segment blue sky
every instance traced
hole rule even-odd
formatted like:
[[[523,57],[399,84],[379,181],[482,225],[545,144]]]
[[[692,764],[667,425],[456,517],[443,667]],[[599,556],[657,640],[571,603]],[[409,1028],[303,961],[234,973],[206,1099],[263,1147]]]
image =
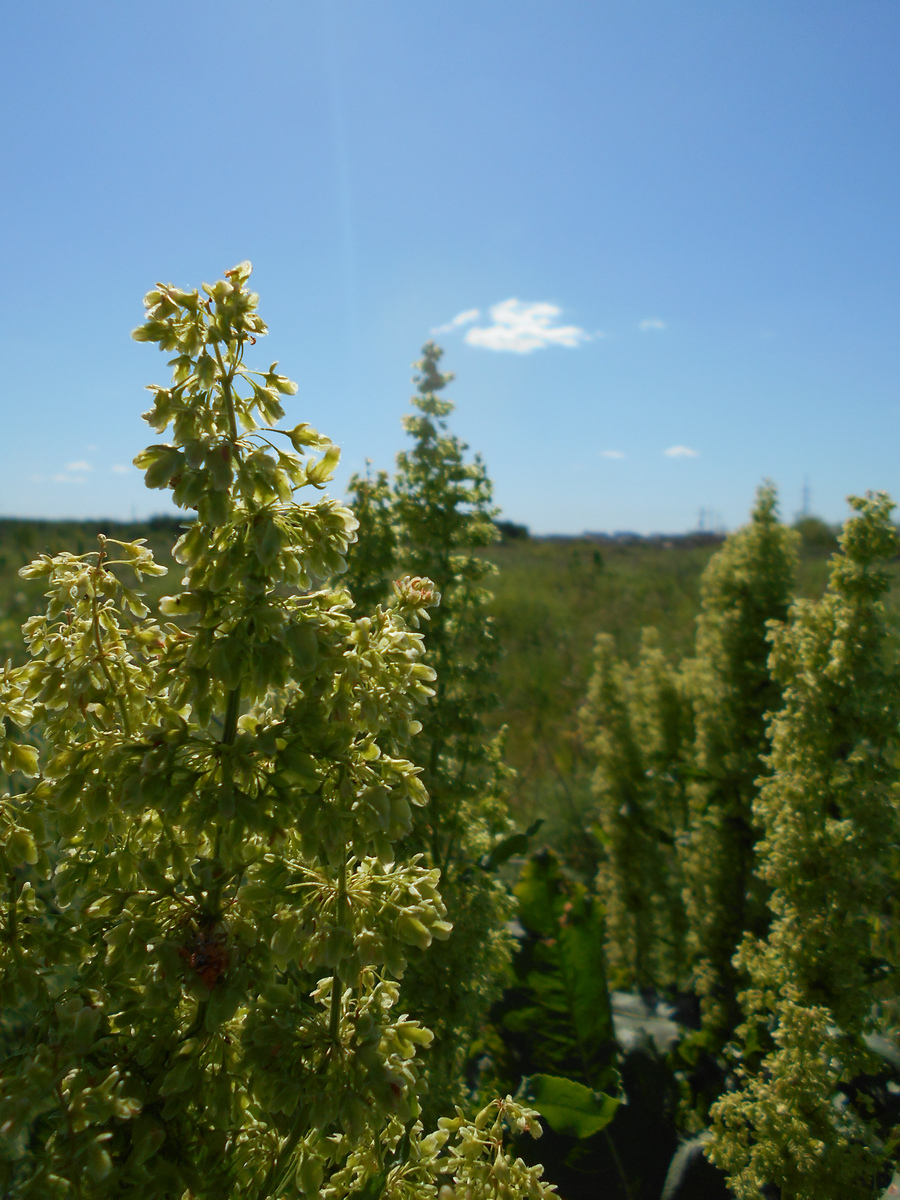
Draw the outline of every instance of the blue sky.
[[[729,528],[742,521],[761,478],[775,479],[790,517],[808,479],[814,511],[838,521],[848,492],[882,487],[900,496],[900,222],[900,8],[894,0],[286,0],[158,0],[153,4],[43,2],[4,6],[0,24],[2,135],[0,351],[4,435],[0,440],[0,515],[131,517],[166,510],[166,495],[145,490],[130,458],[155,435],[141,422],[146,383],[166,380],[165,359],[128,338],[141,316],[141,296],[158,279],[193,287],[248,257],[271,334],[262,352],[301,384],[289,417],[314,422],[344,448],[341,481],[367,459],[387,467],[402,444],[411,363],[430,331],[469,316],[438,335],[456,379],[454,429],[485,456],[504,515],[541,531],[693,529],[703,507]]]

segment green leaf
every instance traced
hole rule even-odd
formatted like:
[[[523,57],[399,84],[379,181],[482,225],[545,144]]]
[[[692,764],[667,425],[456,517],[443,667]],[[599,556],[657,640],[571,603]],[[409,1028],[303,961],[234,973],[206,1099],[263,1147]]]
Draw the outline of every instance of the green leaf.
[[[298,389],[297,384],[286,377],[279,375],[275,371],[278,362],[274,362],[265,376],[266,386],[275,389],[283,394],[292,395],[296,394]]]
[[[318,656],[318,641],[315,625],[308,621],[293,623],[285,633],[285,642],[291,654],[296,671],[300,674],[307,674],[315,667]]]
[[[102,1014],[100,1008],[84,1007],[76,1018],[73,1034],[73,1044],[78,1053],[85,1053],[94,1042]]]
[[[38,772],[38,751],[31,746],[14,742],[7,742],[3,751],[4,768],[9,774],[17,770],[28,776],[35,776]]]
[[[505,1027],[519,1036],[529,1035],[529,1063],[523,1065],[526,1074],[536,1068],[580,1078],[584,1084],[595,1083],[609,1064],[615,1046],[604,954],[605,933],[602,909],[584,887],[565,877],[554,854],[544,850],[526,862],[515,890],[520,906],[519,917],[529,935],[515,963],[521,986],[515,1007],[502,1018]],[[540,1008],[541,1018],[528,1027],[528,1012]]]
[[[233,480],[233,469],[231,457],[231,447],[224,442],[210,448],[205,457],[205,461],[209,474],[210,483],[215,490],[223,491],[228,489],[231,485]]]
[[[305,447],[321,448],[329,445],[330,441],[307,423],[302,422],[291,430],[286,432],[297,452],[302,453]]]
[[[356,1200],[378,1200],[384,1189],[387,1180],[388,1172],[386,1169],[370,1177],[363,1186],[349,1195]]]
[[[606,1127],[612,1120],[621,1102],[620,1098],[596,1092],[570,1079],[544,1074],[531,1076],[529,1083],[529,1100],[555,1132],[582,1139],[591,1136]]]
[[[236,989],[225,986],[221,983],[213,990],[208,1001],[204,1021],[205,1028],[211,1032],[233,1018],[238,1009],[243,998],[242,993]]]
[[[145,485],[149,488],[164,488],[168,486],[171,479],[182,472],[186,464],[185,457],[179,448],[167,444],[150,446],[134,458],[134,465],[145,471]]]
[[[594,897],[585,894],[580,901],[574,898],[571,909],[561,918],[558,939],[560,968],[567,993],[572,1022],[578,1041],[583,1045],[598,1045],[613,1038],[611,1008],[605,976],[605,955],[603,918]]]
[[[262,515],[257,520],[253,529],[253,543],[256,554],[260,562],[264,567],[268,567],[273,561],[281,548],[283,540],[283,535],[277,524],[270,516]]]
[[[198,505],[198,514],[204,522],[214,527],[219,527],[227,523],[230,513],[229,492],[220,490],[211,490],[201,499]]]
[[[482,859],[480,864],[483,870],[492,871],[511,857],[515,855],[527,853],[531,839],[544,823],[544,818],[538,818],[523,832],[518,832],[503,839],[486,855]]]
[[[222,682],[228,688],[235,688],[240,682],[247,666],[248,647],[245,638],[237,633],[219,638],[214,644],[209,659],[209,670],[211,675]]]
[[[217,369],[215,359],[204,352],[197,361],[196,374],[201,387],[208,388],[215,378]]]
[[[321,459],[307,469],[307,475],[309,482],[318,487],[322,486],[331,478],[340,458],[340,448],[334,445],[330,445]]]
[[[554,855],[542,854],[532,857],[524,867],[514,891],[519,903],[519,917],[526,929],[543,937],[555,937],[559,921],[556,915],[561,885],[558,863]]]
[[[136,328],[132,331],[131,335],[134,340],[141,342],[161,341],[168,333],[169,327],[167,322],[151,320]]]
[[[108,1152],[103,1148],[102,1140],[111,1136],[110,1134],[104,1134],[90,1145],[87,1153],[86,1172],[89,1178],[95,1183],[99,1183],[106,1179],[112,1170],[112,1161]]]
[[[202,611],[204,604],[203,598],[192,592],[183,592],[173,596],[163,596],[159,602],[159,612],[165,616],[178,616]]]
[[[38,861],[38,852],[32,835],[24,829],[17,828],[12,830],[8,837],[5,848],[10,865],[15,869],[25,863],[32,865]]]
[[[184,1057],[178,1061],[174,1067],[166,1074],[159,1088],[159,1096],[166,1096],[183,1092],[189,1090],[196,1081],[198,1073],[198,1065],[193,1057]]]
[[[165,1132],[157,1123],[147,1116],[142,1116],[135,1122],[132,1135],[132,1152],[130,1163],[136,1166],[142,1164],[154,1155],[165,1140]]]

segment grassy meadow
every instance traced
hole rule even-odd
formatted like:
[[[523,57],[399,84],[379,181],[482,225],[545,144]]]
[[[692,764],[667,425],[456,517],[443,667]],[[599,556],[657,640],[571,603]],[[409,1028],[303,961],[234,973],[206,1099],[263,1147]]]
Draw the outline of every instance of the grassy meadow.
[[[588,873],[593,869],[588,770],[579,742],[577,714],[589,676],[594,638],[600,630],[612,634],[626,657],[636,649],[644,626],[656,626],[666,651],[678,657],[690,652],[699,602],[701,573],[723,537],[704,533],[643,538],[634,536],[530,537],[520,530],[486,552],[499,569],[491,584],[494,595],[492,610],[499,651],[495,728],[506,727],[506,758],[516,771],[512,808],[522,822],[545,817],[544,836],[560,848],[570,863]],[[98,532],[124,541],[145,538],[159,561],[170,567],[169,576],[143,581],[150,600],[176,589],[179,569],[170,552],[179,529],[179,518],[159,517],[147,522],[0,520],[0,654],[15,661],[22,655],[20,624],[41,605],[41,585],[19,579],[18,569],[38,554],[64,551],[81,554],[95,546]],[[798,595],[817,596],[826,582],[828,558],[835,545],[834,533],[813,518],[805,522],[797,582]]]
[[[724,538],[719,534],[698,533],[668,536],[506,538],[489,552],[499,571],[493,582],[493,613],[501,651],[495,724],[507,726],[506,757],[517,772],[513,805],[522,822],[545,817],[544,835],[561,849],[568,861],[590,875],[594,868],[589,769],[581,748],[577,717],[591,670],[594,639],[598,632],[611,633],[625,658],[636,652],[643,627],[656,626],[664,650],[677,659],[691,652],[703,569]],[[814,517],[800,523],[802,537],[797,576],[797,595],[817,597],[826,585],[829,556],[837,545],[833,531]]]

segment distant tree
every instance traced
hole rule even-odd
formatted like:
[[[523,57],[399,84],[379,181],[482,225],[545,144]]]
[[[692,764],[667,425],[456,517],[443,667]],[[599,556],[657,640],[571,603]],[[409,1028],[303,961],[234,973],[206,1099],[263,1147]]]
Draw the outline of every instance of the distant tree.
[[[530,532],[528,526],[509,521],[504,520],[502,521],[495,521],[496,528],[504,541],[523,540],[527,540],[530,536]]]
[[[793,527],[800,536],[803,550],[815,553],[830,552],[838,550],[838,537],[837,528],[829,525],[819,517],[804,514],[796,519]]]

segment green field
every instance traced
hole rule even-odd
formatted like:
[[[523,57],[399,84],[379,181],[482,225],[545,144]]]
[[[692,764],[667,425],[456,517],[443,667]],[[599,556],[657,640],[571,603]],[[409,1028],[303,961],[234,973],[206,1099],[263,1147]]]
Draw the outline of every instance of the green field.
[[[595,635],[602,631],[613,635],[625,657],[635,650],[644,626],[657,627],[665,650],[679,657],[691,649],[702,569],[723,539],[710,533],[649,538],[506,537],[487,553],[499,570],[492,582],[495,629],[500,649],[494,727],[507,726],[507,759],[517,772],[513,796],[514,813],[523,821],[545,816],[545,834],[564,849],[575,866],[584,854],[584,825],[590,821],[586,771],[577,735],[577,712],[585,693]],[[41,553],[89,552],[99,533],[126,541],[144,537],[159,561],[170,567],[170,575],[143,583],[151,599],[175,590],[180,573],[170,554],[179,528],[179,518],[160,517],[148,522],[0,520],[0,653],[15,660],[21,655],[20,624],[41,605],[41,587],[18,578],[19,568]],[[834,538],[826,528],[813,520],[806,529],[797,576],[798,595],[816,596],[822,591]]]
[[[594,860],[581,861],[587,844],[583,831],[591,819],[587,769],[577,733],[577,711],[582,702],[590,672],[594,640],[599,631],[613,635],[623,656],[629,657],[636,651],[643,627],[656,626],[664,649],[676,658],[691,652],[703,568],[724,539],[711,533],[652,538],[601,539],[586,537],[520,538],[505,540],[489,554],[498,567],[493,608],[501,653],[496,724],[507,726],[507,758],[518,774],[513,804],[523,822],[542,815],[548,822],[544,832],[565,851],[569,862],[590,871]],[[828,559],[836,543],[832,532],[815,520],[806,524],[797,573],[797,595],[817,597],[826,584]]]

